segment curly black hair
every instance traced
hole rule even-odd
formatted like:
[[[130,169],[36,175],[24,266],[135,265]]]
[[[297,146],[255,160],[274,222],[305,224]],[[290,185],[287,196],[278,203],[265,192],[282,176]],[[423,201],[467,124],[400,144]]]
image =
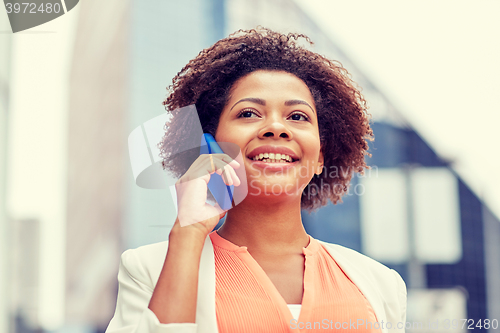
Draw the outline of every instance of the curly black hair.
[[[311,211],[327,204],[329,198],[335,205],[347,191],[353,172],[363,173],[367,167],[364,156],[369,154],[367,140],[373,140],[373,133],[369,124],[370,116],[367,111],[366,102],[356,84],[352,81],[348,72],[339,62],[328,59],[299,45],[298,40],[303,39],[310,44],[313,44],[306,35],[295,33],[283,34],[261,27],[250,30],[240,30],[217,42],[212,46],[202,51],[181,70],[172,80],[172,85],[167,88],[168,97],[162,102],[168,112],[195,103],[203,131],[215,135],[221,113],[228,100],[232,86],[237,80],[254,71],[259,70],[285,71],[298,77],[308,86],[315,101],[318,117],[320,141],[324,158],[324,166],[322,174],[314,176],[302,193],[301,208]],[[167,158],[175,152],[172,143],[181,140],[194,140],[192,147],[199,143],[199,139],[186,136],[186,121],[175,117],[166,125],[167,131],[159,145],[164,167],[180,178],[189,166],[173,163]]]

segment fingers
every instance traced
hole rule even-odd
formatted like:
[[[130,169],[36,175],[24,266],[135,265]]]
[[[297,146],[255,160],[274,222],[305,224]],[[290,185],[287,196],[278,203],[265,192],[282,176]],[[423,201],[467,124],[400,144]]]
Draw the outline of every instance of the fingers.
[[[221,175],[226,185],[231,185],[240,186],[241,182],[234,169],[235,168],[239,168],[240,164],[225,154],[209,154],[209,159],[211,158],[215,167],[215,173]],[[212,168],[210,173],[214,173],[214,168]]]
[[[232,159],[231,160],[228,164],[232,166],[234,169],[238,169],[240,166],[240,165],[236,160]]]
[[[230,165],[228,164],[226,164],[224,165],[225,162],[220,162],[222,165],[222,167],[217,167],[217,170],[214,172],[220,175],[223,179],[225,184],[228,185],[233,185],[233,173],[230,171],[232,170],[234,171]]]
[[[225,165],[223,169],[221,175],[223,179],[227,186],[228,185],[233,185],[233,182],[230,171],[229,170],[231,167],[229,165]]]
[[[211,174],[216,173],[221,175],[226,185],[232,185],[239,186],[241,182],[234,169],[240,167],[240,164],[229,156],[225,154],[201,154],[188,170],[178,181],[179,183],[188,181],[199,178],[203,179],[207,183],[209,182]]]
[[[211,166],[211,172],[215,172],[216,170],[213,159],[213,157],[210,153],[209,155]]]
[[[234,169],[228,165],[227,167],[226,165],[226,172],[229,173],[232,180],[232,184],[231,185],[239,186],[241,183],[241,182]]]

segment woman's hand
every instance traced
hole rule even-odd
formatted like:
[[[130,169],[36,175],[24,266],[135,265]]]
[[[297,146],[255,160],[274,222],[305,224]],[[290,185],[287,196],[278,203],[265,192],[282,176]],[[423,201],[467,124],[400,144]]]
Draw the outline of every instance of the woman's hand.
[[[176,183],[178,214],[176,221],[170,233],[167,253],[164,264],[151,298],[149,308],[157,317],[160,323],[196,323],[196,312],[199,268],[201,255],[205,239],[225,213],[218,205],[212,206],[206,203],[207,195],[207,186],[212,174],[216,173],[222,176],[225,184],[239,186],[241,182],[234,169],[241,167],[239,163],[226,154],[201,154],[192,164],[188,170]]]
[[[204,240],[226,213],[217,203],[214,207],[206,202],[207,196],[207,185],[210,180],[212,174],[216,173],[221,175],[226,185],[240,186],[241,182],[234,169],[238,169],[241,165],[227,154],[201,154],[193,163],[188,170],[176,183],[178,214],[177,218],[171,233],[191,234],[192,233],[196,234]]]

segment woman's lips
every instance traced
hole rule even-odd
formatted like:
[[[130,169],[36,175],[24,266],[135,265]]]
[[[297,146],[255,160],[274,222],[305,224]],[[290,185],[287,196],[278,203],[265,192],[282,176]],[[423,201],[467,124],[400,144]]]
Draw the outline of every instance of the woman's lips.
[[[268,145],[264,145],[256,148],[251,151],[247,156],[248,158],[252,158],[262,153],[263,154],[282,154],[287,155],[293,159],[291,160],[298,160],[299,158],[297,154],[291,149],[287,147],[283,146]]]
[[[286,169],[292,167],[296,165],[298,161],[290,162],[265,162],[258,160],[254,160],[247,157],[247,158],[251,164],[251,166],[268,170],[281,170]]]

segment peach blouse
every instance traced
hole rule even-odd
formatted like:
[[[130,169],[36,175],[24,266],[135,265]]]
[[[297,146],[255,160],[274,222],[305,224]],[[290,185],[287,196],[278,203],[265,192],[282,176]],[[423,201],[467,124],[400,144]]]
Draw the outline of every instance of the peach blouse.
[[[380,333],[374,311],[364,296],[346,275],[324,247],[316,240],[310,236],[309,245],[302,250],[305,260],[305,266],[303,283],[304,289],[299,319],[294,319],[285,301],[264,271],[248,252],[245,246],[240,247],[221,237],[215,231],[209,234],[214,247],[216,282],[216,313],[219,333],[290,332],[326,332],[340,329],[346,333]]]

